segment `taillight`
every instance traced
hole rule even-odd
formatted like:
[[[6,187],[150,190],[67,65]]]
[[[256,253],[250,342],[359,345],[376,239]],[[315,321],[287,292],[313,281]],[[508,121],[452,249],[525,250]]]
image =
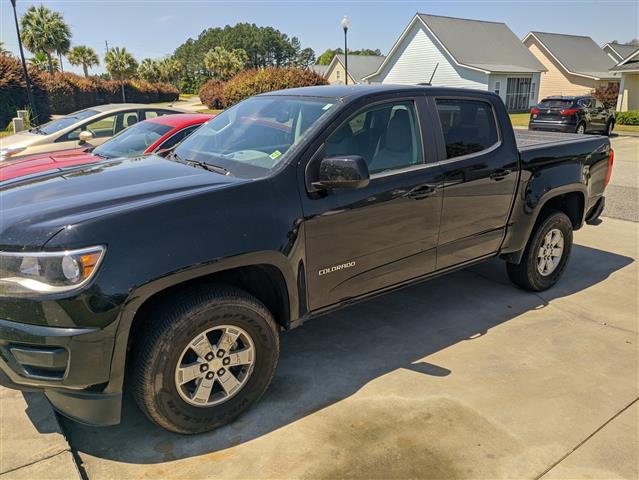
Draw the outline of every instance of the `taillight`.
[[[537,108],[533,107],[532,109],[531,107],[530,113],[531,115],[535,115],[539,114],[539,110]]]
[[[577,114],[579,111],[580,110],[576,108],[573,108],[569,109],[564,109],[560,111],[560,115],[563,116],[569,116]]]
[[[610,148],[607,171],[604,182],[604,186],[607,186],[611,178],[613,164],[614,162],[614,149]]]

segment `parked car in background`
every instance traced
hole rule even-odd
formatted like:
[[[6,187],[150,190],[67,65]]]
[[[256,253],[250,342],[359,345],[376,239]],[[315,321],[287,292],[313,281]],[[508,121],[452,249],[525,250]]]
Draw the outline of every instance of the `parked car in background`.
[[[0,162],[0,185],[8,183],[15,179],[38,174],[47,171],[61,170],[116,157],[129,157],[163,151],[172,148],[189,135],[202,124],[215,116],[208,114],[172,114],[157,117],[138,123],[124,130],[98,147],[92,148],[79,148],[46,154],[32,155]]]
[[[34,154],[65,150],[85,146],[98,146],[124,129],[140,121],[168,114],[182,113],[182,111],[171,107],[161,107],[139,104],[123,104],[102,105],[71,113],[44,124],[0,139],[0,160]]]
[[[529,130],[537,130],[566,132],[582,134],[592,132],[597,132],[610,135],[615,125],[615,115],[614,111],[605,107],[601,101],[591,96],[553,96],[544,98],[536,107],[531,108],[529,124]]]
[[[252,97],[219,114],[166,155],[108,160],[30,181],[20,180],[3,188],[0,237],[0,384],[10,388],[42,391],[58,411],[73,419],[98,426],[119,423],[124,389],[152,421],[173,432],[197,434],[230,422],[261,398],[272,379],[279,356],[279,332],[298,327],[308,319],[373,296],[498,256],[505,261],[509,278],[522,289],[538,292],[553,287],[568,267],[574,231],[596,221],[605,206],[604,190],[612,172],[613,156],[609,138],[513,131],[503,100],[491,92],[435,87],[377,85],[301,87]]]

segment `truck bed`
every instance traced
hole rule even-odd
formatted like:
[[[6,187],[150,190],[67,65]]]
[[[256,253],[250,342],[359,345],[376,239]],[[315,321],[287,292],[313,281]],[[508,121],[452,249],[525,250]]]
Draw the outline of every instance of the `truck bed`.
[[[514,129],[515,137],[518,149],[521,151],[535,149],[550,146],[554,144],[562,144],[584,142],[590,141],[598,136],[588,135],[580,135],[572,133],[533,131],[525,129]]]

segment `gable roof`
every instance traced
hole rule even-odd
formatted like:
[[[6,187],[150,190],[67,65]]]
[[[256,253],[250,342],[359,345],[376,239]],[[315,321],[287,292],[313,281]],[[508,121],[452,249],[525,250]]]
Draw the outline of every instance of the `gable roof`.
[[[378,74],[394,55],[413,26],[418,23],[428,30],[443,49],[452,59],[454,63],[460,66],[488,74],[493,73],[533,73],[546,71],[544,65],[522,44],[517,36],[503,23],[448,17],[417,13],[402,33],[391,49],[385,60],[374,73],[369,74],[365,79],[370,78]]]
[[[352,54],[348,56],[348,74],[354,81],[359,83],[365,76],[374,73],[382,63],[386,57],[382,56],[352,55]],[[344,66],[345,59],[343,53],[335,55],[328,68],[327,73],[333,68],[335,63],[339,62]]]
[[[628,71],[639,71],[639,47],[636,47],[635,51],[631,54],[625,58],[611,69],[611,71],[619,72]]]
[[[611,42],[606,44],[601,48],[604,50],[607,48],[613,52],[617,58],[617,61],[620,61],[626,58],[635,52],[639,47],[639,46],[626,44],[620,44]]]
[[[573,35],[532,31],[522,40],[526,42],[532,35],[567,72],[576,75],[591,78],[596,80],[605,79],[618,79],[618,76],[608,71],[616,64],[590,37]]]
[[[505,23],[458,18],[425,14],[417,14],[421,20],[441,43],[455,60],[462,66],[469,66],[489,72],[528,73],[546,71],[544,65],[533,55],[527,49]]]

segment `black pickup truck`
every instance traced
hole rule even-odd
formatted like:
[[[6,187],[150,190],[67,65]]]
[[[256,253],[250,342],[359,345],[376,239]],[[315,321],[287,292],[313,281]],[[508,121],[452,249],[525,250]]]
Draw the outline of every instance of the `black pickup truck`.
[[[0,383],[11,388],[42,391],[58,411],[78,421],[101,426],[120,422],[122,392],[128,389],[149,418],[170,431],[185,433],[205,432],[233,420],[261,397],[274,375],[279,352],[279,332],[297,327],[312,316],[497,256],[505,260],[510,279],[521,288],[537,292],[552,287],[567,268],[574,231],[596,220],[604,207],[604,190],[611,173],[613,154],[607,137],[513,131],[502,100],[492,93],[430,86],[311,86],[252,97],[212,119],[167,155],[112,160],[29,178],[0,189]]]

